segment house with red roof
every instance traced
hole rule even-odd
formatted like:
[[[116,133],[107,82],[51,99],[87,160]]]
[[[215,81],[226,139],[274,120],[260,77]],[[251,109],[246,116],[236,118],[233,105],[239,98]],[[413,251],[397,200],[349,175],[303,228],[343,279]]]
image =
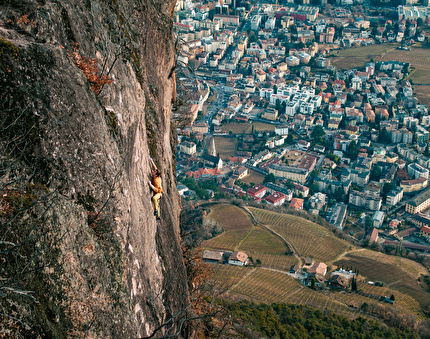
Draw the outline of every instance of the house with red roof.
[[[243,252],[237,251],[231,254],[228,260],[229,265],[231,265],[244,266],[248,264],[248,255]]]
[[[289,206],[291,208],[297,209],[298,210],[302,210],[303,208],[304,199],[297,198],[293,198],[290,203]]]
[[[189,171],[185,174],[189,177],[193,177],[196,180],[214,179],[223,177],[223,174],[220,169],[216,167],[217,168],[201,168],[196,171]]]
[[[426,226],[424,226],[420,228],[420,233],[419,233],[422,237],[426,238],[427,241],[430,241],[430,227]]]
[[[258,184],[253,187],[249,189],[248,190],[248,194],[253,198],[261,199],[266,193],[266,187],[260,184]]]
[[[370,235],[369,244],[375,243],[377,242],[379,237],[379,233],[378,229],[374,228],[373,228]]]
[[[285,202],[286,196],[285,194],[276,191],[264,199],[269,204],[273,205],[274,206],[279,206],[283,204]]]

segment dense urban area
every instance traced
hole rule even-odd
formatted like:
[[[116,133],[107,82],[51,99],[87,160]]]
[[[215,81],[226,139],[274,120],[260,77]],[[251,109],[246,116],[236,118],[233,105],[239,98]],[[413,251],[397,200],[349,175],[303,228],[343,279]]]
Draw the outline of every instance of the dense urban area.
[[[331,65],[330,53],[340,49],[397,41],[402,52],[417,42],[426,42],[429,34],[418,28],[430,22],[430,8],[402,5],[386,14],[393,19],[380,16],[369,19],[370,9],[357,3],[354,7],[333,6],[322,1],[322,7],[312,6],[305,0],[300,6],[290,2],[283,5],[271,4],[253,4],[244,0],[239,7],[214,2],[202,3],[178,1],[175,19],[180,51],[178,60],[190,76],[178,79],[178,91],[183,91],[187,101],[175,114],[190,117],[191,125],[178,130],[179,138],[177,173],[182,181],[177,187],[184,198],[216,198],[228,194],[274,206],[285,205],[297,209],[304,209],[321,216],[340,229],[346,230],[353,238],[364,232],[371,235],[369,241],[391,243],[402,238],[404,248],[426,251],[430,249],[430,219],[424,212],[430,205],[430,190],[426,189],[429,177],[430,153],[428,146],[430,118],[427,107],[415,97],[412,82],[406,79],[411,70],[411,64],[392,60],[382,61],[369,60],[363,67],[352,69],[338,69]],[[347,0],[339,5],[352,5]]]
[[[261,209],[296,215],[323,225],[331,225],[337,236],[361,246],[412,259],[425,258],[430,248],[430,188],[428,184],[430,167],[428,93],[415,93],[417,82],[413,76],[421,72],[417,63],[408,53],[428,48],[430,13],[427,0],[419,4],[410,0],[392,4],[345,0],[333,2],[304,0],[267,3],[260,2],[227,0],[218,2],[177,1],[175,16],[178,55],[177,92],[182,102],[177,102],[173,115],[178,125],[177,186],[184,203],[191,202],[198,204],[233,201],[253,217],[253,223],[266,228],[287,242],[291,234],[284,237],[281,228],[275,229],[274,217],[263,213]],[[331,265],[339,253],[322,260],[322,256],[306,257],[306,253],[288,243],[290,250],[299,256],[300,260],[282,268],[289,276],[314,289],[325,286],[357,290],[358,266],[343,267],[341,262]],[[203,243],[205,261],[240,266],[265,266],[251,251],[241,251],[240,244],[251,235],[245,232],[239,246],[233,246],[210,240]],[[239,213],[227,209],[217,215],[222,227],[228,232],[221,221]],[[375,295],[378,301],[394,305],[394,295]],[[277,216],[287,225],[295,224],[290,218]],[[236,288],[238,294],[253,298],[255,290],[248,294]],[[365,281],[369,285],[384,286],[382,281]],[[223,232],[221,227],[211,235]],[[364,303],[353,303],[357,308]]]

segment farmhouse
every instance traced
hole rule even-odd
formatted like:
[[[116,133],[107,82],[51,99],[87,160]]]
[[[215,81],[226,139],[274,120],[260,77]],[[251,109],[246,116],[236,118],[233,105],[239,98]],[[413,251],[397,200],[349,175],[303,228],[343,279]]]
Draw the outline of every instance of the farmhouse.
[[[348,279],[344,276],[340,274],[336,274],[336,273],[329,278],[328,283],[330,286],[338,288],[347,289],[349,285],[349,279]]]
[[[295,274],[300,270],[300,267],[297,265],[292,265],[289,271],[290,273]]]
[[[309,267],[308,272],[309,274],[314,273],[324,276],[326,274],[327,270],[327,266],[325,263],[319,262],[318,263],[314,263],[314,264],[310,269]]]
[[[231,265],[244,266],[248,264],[248,255],[243,252],[240,252],[236,251],[231,254],[228,260],[229,265]]]
[[[215,251],[205,250],[202,255],[202,259],[206,262],[211,263],[222,263],[223,259],[223,252],[221,251]]]
[[[315,279],[315,286],[322,287],[325,281],[325,279],[323,275],[315,273],[309,273],[305,280],[304,279],[304,284],[309,287],[310,286],[312,285],[312,280]]]

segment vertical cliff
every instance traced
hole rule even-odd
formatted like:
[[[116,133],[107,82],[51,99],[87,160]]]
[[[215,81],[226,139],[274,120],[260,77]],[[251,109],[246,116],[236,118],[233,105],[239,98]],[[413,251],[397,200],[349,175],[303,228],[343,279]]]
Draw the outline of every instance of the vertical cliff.
[[[172,30],[174,0],[12,0],[1,2],[0,32],[1,130],[0,258],[4,264],[0,271],[2,279],[0,291],[2,333],[12,336],[62,338],[127,338],[180,333],[177,337],[186,337],[188,329],[183,321],[187,307],[187,285],[180,244],[178,222],[180,203],[175,184],[175,136],[169,119],[174,83],[175,48]],[[147,182],[150,178],[149,156],[161,169],[165,195],[161,202],[162,220],[157,222],[152,212],[151,195]]]

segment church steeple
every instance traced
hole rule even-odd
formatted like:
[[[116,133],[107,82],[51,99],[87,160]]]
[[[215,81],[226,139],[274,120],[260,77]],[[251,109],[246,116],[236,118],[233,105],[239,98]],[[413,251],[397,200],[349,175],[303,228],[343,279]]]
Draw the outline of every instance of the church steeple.
[[[214,138],[212,138],[211,145],[209,149],[209,152],[207,152],[211,155],[216,157],[217,155],[216,151],[215,142]]]

